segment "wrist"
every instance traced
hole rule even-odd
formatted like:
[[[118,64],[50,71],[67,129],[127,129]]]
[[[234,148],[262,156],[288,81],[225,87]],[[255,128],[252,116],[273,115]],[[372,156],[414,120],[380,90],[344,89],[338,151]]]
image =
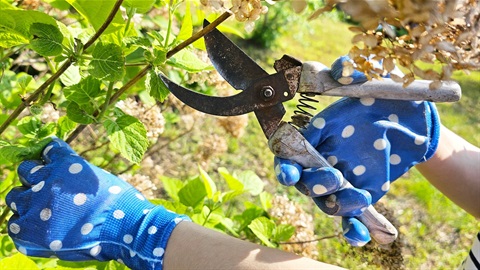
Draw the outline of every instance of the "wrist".
[[[431,102],[427,102],[426,108],[427,126],[429,129],[430,140],[428,148],[423,161],[422,162],[429,160],[435,153],[438,147],[440,136],[441,121],[437,110],[435,104]]]
[[[167,210],[162,206],[158,206],[154,205],[147,200],[136,190],[132,188],[126,191],[122,197],[109,208],[109,213],[103,225],[99,238],[100,239],[101,253],[95,258],[99,260],[116,260],[124,264],[133,269],[162,269],[163,257],[168,240],[176,225],[183,220],[188,220],[188,217],[176,214]]]

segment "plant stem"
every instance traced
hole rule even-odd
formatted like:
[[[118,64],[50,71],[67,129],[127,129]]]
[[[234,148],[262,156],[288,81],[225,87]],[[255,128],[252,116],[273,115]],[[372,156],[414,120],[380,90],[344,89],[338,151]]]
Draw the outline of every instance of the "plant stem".
[[[19,116],[21,112],[39,97],[47,87],[51,84],[71,65],[72,61],[69,59],[61,66],[59,70],[55,73],[48,79],[36,90],[29,97],[24,99],[23,102],[19,104],[17,108],[13,111],[5,121],[0,127],[0,134],[2,134],[11,123]]]
[[[191,44],[205,35],[211,31],[217,26],[230,17],[231,13],[227,11],[210,24],[198,32],[193,35],[188,39],[178,45],[171,50],[166,54],[166,59],[168,59],[178,52]],[[145,67],[134,77],[123,86],[113,95],[109,101],[109,105],[114,102],[127,90],[147,74],[153,67],[151,64]],[[88,125],[79,125],[70,135],[66,140],[67,143],[71,143],[85,128]],[[93,116],[97,116],[99,111],[93,112]]]
[[[170,32],[171,32],[172,16],[173,11],[172,8],[173,0],[171,0],[169,1],[168,16],[168,20],[167,31],[165,39],[164,48],[167,48],[169,40]]]
[[[228,11],[226,11],[221,15],[214,21],[199,31],[183,42],[178,45],[168,52],[167,51],[166,58],[168,59],[178,52],[202,37],[211,31],[232,15],[232,13]]]
[[[97,119],[101,119],[107,110],[110,104],[110,100],[113,92],[113,88],[114,82],[112,81],[110,81],[108,87],[108,89],[106,95],[105,101],[102,107],[102,109],[98,115]]]
[[[110,24],[113,20],[120,7],[123,2],[123,0],[117,0],[109,15],[105,21],[92,38],[90,38],[90,40],[85,43],[84,47],[84,51],[85,50],[89,47],[100,37]]]
[[[56,81],[68,68],[73,62],[72,57],[65,61],[63,65],[48,79],[27,98],[14,110],[0,127],[0,135],[4,132],[9,125],[19,116],[21,112],[33,102],[37,100],[38,98],[48,86]],[[121,5],[124,0],[117,0],[112,10],[104,23],[90,40],[84,45],[84,49],[86,49],[94,43],[101,35],[110,24]]]

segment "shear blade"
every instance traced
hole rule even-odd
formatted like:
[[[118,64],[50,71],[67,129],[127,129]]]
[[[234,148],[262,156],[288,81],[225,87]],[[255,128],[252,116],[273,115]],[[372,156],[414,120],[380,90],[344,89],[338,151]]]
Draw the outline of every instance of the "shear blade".
[[[238,90],[245,90],[256,80],[269,75],[266,71],[262,69],[259,65],[246,54],[237,46],[217,29],[215,28],[204,36],[207,52],[212,63],[221,76],[233,87]],[[210,23],[206,20],[204,20],[204,27]]]
[[[272,104],[266,103],[259,103],[256,97],[247,91],[243,91],[236,95],[226,97],[208,96],[185,88],[173,82],[163,75],[159,74],[160,78],[164,82],[171,93],[184,103],[193,108],[199,111],[209,114],[221,116],[232,116],[244,114],[250,112],[267,107],[272,106]]]

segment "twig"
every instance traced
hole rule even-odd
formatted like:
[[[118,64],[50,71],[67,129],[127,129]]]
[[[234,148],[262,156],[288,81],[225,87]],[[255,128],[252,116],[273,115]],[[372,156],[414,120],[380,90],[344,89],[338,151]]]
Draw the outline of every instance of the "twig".
[[[87,153],[91,151],[93,151],[101,148],[105,146],[110,142],[108,141],[106,141],[101,144],[85,150],[83,152],[79,153],[79,156],[83,156]]]
[[[39,96],[43,93],[45,89],[62,75],[74,61],[72,56],[66,60],[64,64],[59,69],[36,90],[27,98],[23,100],[23,102],[19,104],[17,108],[14,110],[0,127],[0,134],[2,134],[6,129],[21,113],[26,108],[33,102],[37,100]],[[84,46],[84,51],[90,46],[100,37],[111,22],[121,5],[124,0],[117,0],[114,7],[105,21],[95,34]]]
[[[233,14],[229,11],[226,11],[215,20],[204,28],[199,31],[183,42],[175,47],[166,54],[167,59],[171,57],[175,54],[189,45],[202,37],[211,31],[220,24],[231,16]]]
[[[277,244],[282,245],[288,245],[299,244],[303,244],[307,243],[316,242],[332,238],[339,237],[340,232],[339,234],[332,235],[323,237],[310,240],[301,241],[291,242],[280,242]]]
[[[178,52],[191,44],[205,35],[211,31],[217,26],[230,17],[231,13],[230,11],[225,12],[214,21],[210,24],[198,32],[193,35],[188,39],[184,41],[175,47],[166,54],[166,59],[168,59]],[[153,67],[152,65],[147,65],[133,78],[129,81],[117,91],[115,93],[110,100],[109,105],[113,103],[127,90],[147,74]],[[86,125],[79,125],[70,135],[66,140],[67,144],[71,142],[85,129]],[[92,116],[97,116],[99,112],[95,111]]]
[[[84,46],[84,50],[85,50],[89,47],[100,37],[110,24],[113,20],[116,14],[121,6],[123,2],[123,0],[117,0],[109,15],[105,21],[102,25],[90,40],[86,42]]]

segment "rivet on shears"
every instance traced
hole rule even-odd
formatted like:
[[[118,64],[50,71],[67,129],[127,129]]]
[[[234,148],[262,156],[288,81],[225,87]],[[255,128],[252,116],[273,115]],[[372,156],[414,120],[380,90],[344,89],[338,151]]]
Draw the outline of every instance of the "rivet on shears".
[[[262,89],[262,93],[264,97],[268,99],[273,97],[275,94],[275,93],[274,89],[270,86],[264,86]]]

